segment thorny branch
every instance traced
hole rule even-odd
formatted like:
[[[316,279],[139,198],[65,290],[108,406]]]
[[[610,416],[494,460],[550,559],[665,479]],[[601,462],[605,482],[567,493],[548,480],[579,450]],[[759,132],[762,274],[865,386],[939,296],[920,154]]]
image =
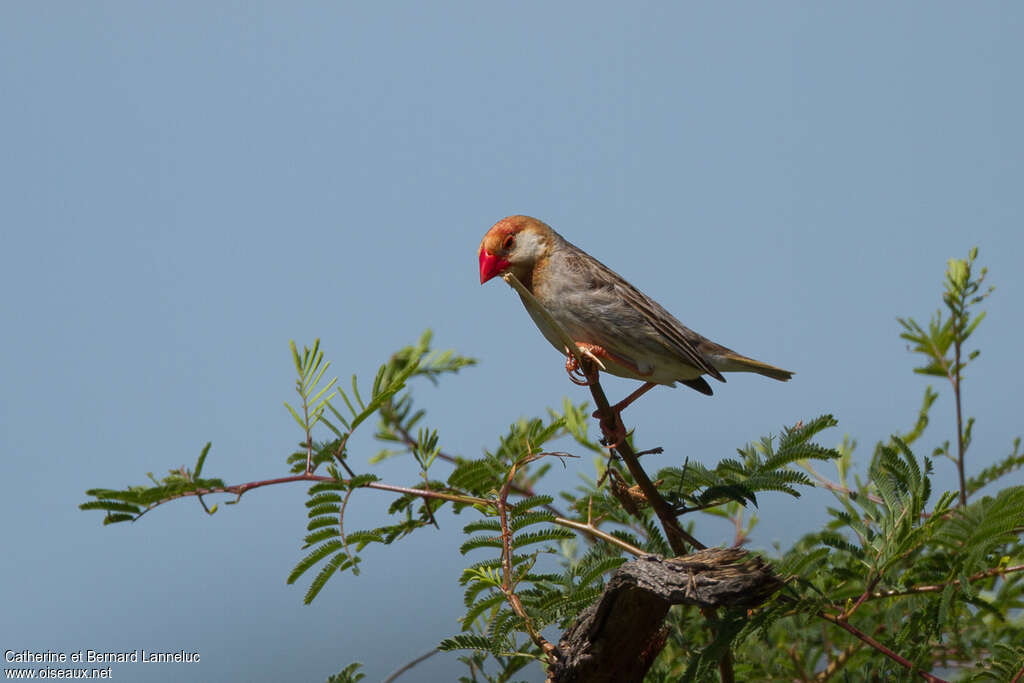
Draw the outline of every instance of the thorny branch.
[[[872,637],[853,626],[846,621],[825,612],[819,612],[818,616],[838,626],[871,647],[877,650],[910,671],[914,671],[916,667],[913,662],[900,655]],[[945,680],[926,672],[917,670],[918,675],[930,683],[950,683]]]
[[[662,496],[640,464],[637,455],[627,441],[624,440],[611,448],[619,454],[665,529],[667,539],[674,553],[684,556],[687,552],[686,543],[696,549],[705,549],[706,546],[682,529],[672,508]],[[612,425],[619,419],[612,409],[599,381],[598,369],[590,359],[584,359],[581,365],[590,383],[589,388],[601,417],[600,422],[603,431],[607,425]]]
[[[266,486],[305,481],[312,482],[339,481],[332,477],[312,474],[298,474],[290,476],[249,482],[232,486],[213,487],[184,491],[152,504],[136,518],[160,505],[181,498],[222,493],[234,494],[239,500],[245,492]],[[498,500],[482,498],[472,496],[398,486],[377,482],[366,482],[362,487],[428,499],[435,499],[474,505],[480,505],[496,509],[500,506]],[[817,616],[847,631],[866,644],[884,654],[892,660],[909,669],[913,669],[913,664],[881,643],[839,617],[825,612],[819,612]],[[612,544],[637,557],[647,556],[644,551],[620,540],[594,526],[591,520],[586,523],[556,516],[554,524],[592,535]],[[1024,565],[1016,565],[1008,567],[992,569],[970,576],[971,581],[1024,571]],[[874,593],[867,599],[877,599],[897,596],[905,593],[942,591],[943,585],[914,587],[903,592],[884,592]],[[925,672],[919,672],[922,678],[933,683],[947,683],[942,679]],[[510,487],[509,482],[514,471],[505,484]],[[509,491],[505,491],[506,501]],[[508,529],[505,523],[502,530]]]
[[[697,550],[703,550],[708,547],[683,530],[673,509],[661,495],[640,464],[636,453],[625,438],[609,448],[619,454],[665,529],[667,539],[674,553],[678,556],[686,555],[687,549],[685,543]],[[589,388],[597,406],[600,426],[608,441],[610,436],[607,425],[615,425],[620,418],[611,407],[600,384],[598,367],[589,358],[585,358],[580,364],[589,382]],[[733,670],[731,650],[727,650],[718,664],[722,683],[732,683],[735,679]],[[707,618],[713,619],[715,607],[703,610]]]
[[[416,448],[417,442],[407,430],[397,424],[390,425],[398,435],[401,441],[408,449]],[[527,484],[521,484],[518,482],[513,482],[511,486],[511,491],[528,497],[532,497],[536,495],[534,489]],[[437,457],[447,462],[454,464],[458,463],[458,458],[442,451],[438,451]],[[551,504],[542,506],[557,517],[563,517],[565,516],[558,508]]]
[[[619,453],[662,523],[671,546],[676,553],[682,555],[686,550],[682,542],[688,543],[698,549],[707,547],[682,530],[672,509],[660,494],[640,465],[635,453],[625,440],[612,448]],[[907,669],[914,670],[913,663],[847,622],[848,615],[835,616],[821,611],[818,616],[838,626]],[[618,416],[614,414],[599,382],[598,369],[587,358],[582,364],[601,419],[602,431],[606,424],[614,424]],[[720,674],[724,683],[733,680],[731,654],[727,652],[720,663]],[[926,672],[919,672],[919,676],[932,683],[947,683],[942,679]],[[857,605],[868,598],[870,592],[866,592]]]

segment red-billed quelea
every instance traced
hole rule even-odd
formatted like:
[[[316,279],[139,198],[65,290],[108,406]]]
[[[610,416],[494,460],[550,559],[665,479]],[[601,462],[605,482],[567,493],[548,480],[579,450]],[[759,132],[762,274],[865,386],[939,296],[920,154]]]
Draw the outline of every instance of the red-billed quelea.
[[[644,385],[614,408],[620,410],[657,384],[674,386],[677,381],[708,396],[713,390],[704,378],[705,374],[724,382],[723,372],[752,372],[783,381],[790,379],[793,373],[741,355],[690,330],[661,306],[610,269],[569,242],[542,221],[528,216],[516,215],[499,220],[484,236],[478,251],[481,283],[510,271],[577,345],[583,354],[595,360],[603,370],[615,375],[642,381]],[[564,343],[533,302],[521,297],[530,315],[546,339],[561,352],[566,352]]]

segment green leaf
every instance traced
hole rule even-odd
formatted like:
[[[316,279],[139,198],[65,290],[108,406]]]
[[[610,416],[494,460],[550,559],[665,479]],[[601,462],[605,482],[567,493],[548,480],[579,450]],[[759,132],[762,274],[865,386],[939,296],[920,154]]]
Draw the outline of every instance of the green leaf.
[[[288,402],[284,402],[284,405],[301,428],[305,430],[307,427],[305,421],[297,412]]]
[[[570,540],[575,538],[575,533],[571,530],[560,527],[554,527],[542,530],[524,533],[513,536],[512,546],[515,550],[531,544],[553,541]]]
[[[442,640],[438,647],[441,651],[451,651],[461,649],[471,649],[491,653],[496,655],[500,654],[500,648],[497,649],[493,648],[490,639],[478,634],[459,634]]]
[[[516,516],[521,514],[533,508],[550,505],[553,501],[552,496],[542,495],[538,495],[525,498],[508,507],[509,514]]]
[[[310,604],[324,587],[326,583],[335,573],[343,571],[348,568],[354,566],[358,559],[350,560],[348,556],[343,553],[338,553],[325,565],[314,579],[309,588],[304,598],[305,604]]]
[[[471,538],[464,542],[460,548],[460,553],[464,555],[472,550],[480,548],[502,548],[501,536],[477,536]]]
[[[343,549],[343,545],[339,539],[334,541],[330,541],[320,546],[297,563],[287,578],[287,583],[292,584],[299,578],[310,568],[326,557]]]
[[[481,519],[470,523],[464,526],[463,533],[468,535],[469,534],[481,531],[489,531],[500,532],[501,528],[498,519]]]
[[[509,525],[511,531],[517,531],[529,525],[540,523],[550,523],[555,521],[555,515],[545,510],[535,510],[520,514],[514,513]]]
[[[337,674],[330,675],[325,683],[357,683],[365,677],[365,674],[357,670],[362,668],[362,664],[358,662],[354,662],[346,667]]]

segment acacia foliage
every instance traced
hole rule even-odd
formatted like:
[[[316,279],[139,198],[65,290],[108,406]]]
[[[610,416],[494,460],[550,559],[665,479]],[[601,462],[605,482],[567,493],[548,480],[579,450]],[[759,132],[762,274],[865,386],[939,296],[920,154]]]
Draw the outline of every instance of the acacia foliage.
[[[748,540],[756,522],[756,506],[767,495],[797,496],[811,487],[827,488],[836,496],[825,523],[786,548],[762,552],[787,585],[760,608],[705,612],[678,605],[667,616],[667,639],[646,681],[717,680],[732,674],[736,680],[912,680],[929,671],[933,680],[1018,681],[1024,670],[1024,547],[1024,488],[1003,483],[1024,464],[1018,437],[1007,454],[985,469],[971,468],[967,457],[976,420],[962,415],[963,379],[980,352],[965,347],[985,315],[977,308],[993,290],[984,288],[985,270],[975,270],[976,249],[965,259],[951,259],[944,280],[943,306],[925,325],[901,318],[902,337],[924,362],[916,372],[945,380],[956,404],[955,441],[925,446],[938,391],[929,385],[910,429],[874,446],[863,477],[855,474],[858,453],[851,438],[830,449],[816,441],[838,421],[828,414],[802,421],[738,449],[736,455],[703,464],[664,454],[644,457],[648,468],[661,463],[655,486],[691,534],[699,536],[701,514],[732,520],[738,544]],[[589,431],[588,407],[568,400],[541,416],[516,419],[479,458],[451,454],[413,397],[412,382],[426,380],[435,383],[476,362],[453,351],[434,351],[429,330],[416,343],[393,353],[363,390],[354,376],[347,392],[325,374],[329,366],[317,344],[300,352],[293,346],[298,405],[286,404],[303,435],[300,449],[286,456],[287,477],[235,485],[203,475],[211,445],[203,447],[195,465],[126,489],[91,488],[82,509],[104,511],[104,524],[136,520],[155,507],[183,497],[198,497],[207,513],[206,497],[227,493],[238,499],[249,490],[272,484],[308,482],[308,523],[289,583],[308,581],[305,600],[331,599],[323,588],[343,573],[357,574],[361,555],[375,545],[389,546],[437,521],[436,512],[445,505],[466,516],[461,551],[467,562],[457,579],[464,588],[464,616],[448,635],[439,634],[439,650],[457,652],[467,668],[463,681],[511,681],[556,656],[543,643],[567,627],[599,597],[609,576],[634,554],[671,555],[662,529],[629,475]],[[372,529],[346,529],[345,510],[352,494],[390,495],[389,522]],[[362,464],[347,450],[350,434],[373,417],[381,450]],[[384,458],[408,458],[412,475],[402,486],[381,482],[368,468]],[[580,482],[572,491],[549,488],[547,474],[559,459],[580,470]],[[958,491],[933,491],[932,475],[947,460],[961,473]],[[351,663],[331,680],[360,680],[359,666]],[[592,455],[593,477],[587,474],[582,454]],[[731,661],[731,674],[720,665],[726,655]]]

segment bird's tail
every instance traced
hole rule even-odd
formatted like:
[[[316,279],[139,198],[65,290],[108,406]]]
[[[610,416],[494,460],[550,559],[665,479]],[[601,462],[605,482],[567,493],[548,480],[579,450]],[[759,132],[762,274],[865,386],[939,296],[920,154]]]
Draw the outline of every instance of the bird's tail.
[[[748,357],[743,356],[729,350],[727,353],[717,354],[711,357],[712,365],[721,372],[752,372],[781,381],[787,381],[792,378],[794,373]]]

